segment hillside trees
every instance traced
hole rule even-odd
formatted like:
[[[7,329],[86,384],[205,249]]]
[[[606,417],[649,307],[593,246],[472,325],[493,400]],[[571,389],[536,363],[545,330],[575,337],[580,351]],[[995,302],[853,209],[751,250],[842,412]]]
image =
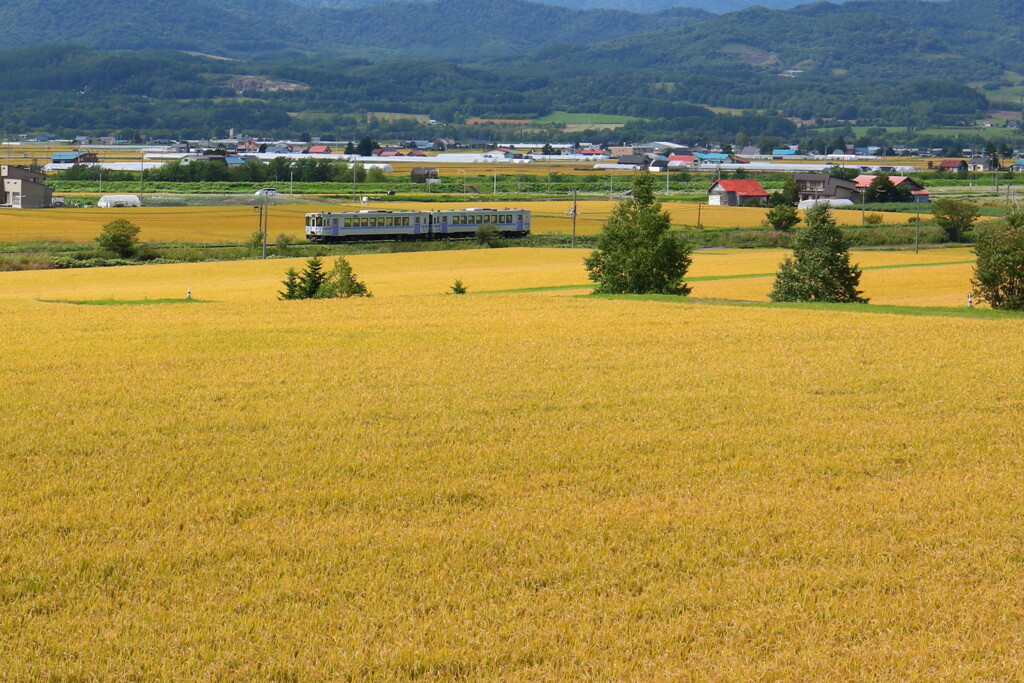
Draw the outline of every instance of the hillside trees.
[[[776,302],[802,302],[866,303],[868,299],[864,297],[858,287],[861,274],[859,267],[850,265],[849,246],[837,225],[827,205],[819,203],[805,212],[804,219],[807,227],[794,238],[793,257],[787,257],[780,265],[769,298]]]
[[[654,179],[648,172],[641,172],[634,177],[632,188],[633,195],[618,204],[605,223],[598,239],[598,248],[583,261],[590,279],[598,284],[593,293],[606,294],[670,294],[686,296],[691,288],[682,281],[691,263],[691,247],[681,236],[672,233],[669,214],[662,209],[654,194]]]

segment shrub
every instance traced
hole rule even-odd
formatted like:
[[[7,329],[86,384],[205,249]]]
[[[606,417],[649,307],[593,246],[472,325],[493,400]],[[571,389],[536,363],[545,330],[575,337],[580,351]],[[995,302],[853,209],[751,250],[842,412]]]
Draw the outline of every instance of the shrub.
[[[462,283],[461,279],[456,279],[450,288],[450,293],[458,295],[467,294],[468,288]]]
[[[1015,210],[1007,213],[1005,223],[990,224],[979,230],[975,240],[976,265],[972,282],[974,296],[988,303],[993,309],[1024,310],[1024,211]]]
[[[629,293],[640,294],[651,293],[685,295],[690,294],[690,287],[682,281],[691,263],[691,247],[679,236],[672,233],[669,214],[661,210],[661,206],[654,196],[654,178],[647,172],[637,174],[632,184],[632,195],[618,204],[605,223],[598,239],[598,248],[583,261],[590,279],[597,284],[594,293],[617,294]]]
[[[482,224],[477,229],[474,236],[478,244],[482,246],[493,247],[497,246],[500,242],[500,233],[493,224]]]
[[[781,204],[773,207],[768,210],[765,217],[765,226],[770,229],[785,232],[790,230],[798,224],[800,219],[795,208],[785,204]]]
[[[820,203],[805,212],[807,227],[794,238],[793,257],[788,257],[781,263],[769,296],[775,302],[811,301],[846,303],[867,303],[857,288],[861,274],[859,268],[850,265],[848,245],[837,225],[827,205]]]
[[[357,280],[348,261],[339,255],[331,271],[325,272],[323,268],[323,260],[319,257],[313,257],[307,260],[306,265],[301,273],[290,267],[286,272],[286,278],[282,282],[284,290],[278,292],[278,297],[283,300],[325,298],[372,297],[365,284]]]
[[[880,213],[867,213],[864,218],[864,224],[869,225],[876,226],[884,224],[884,216]]]
[[[939,199],[932,201],[932,212],[936,222],[946,233],[948,240],[955,242],[960,242],[964,234],[973,224],[979,216],[979,210],[977,206],[969,202],[949,199]]]
[[[116,219],[103,226],[99,235],[95,240],[101,249],[112,252],[122,258],[129,258],[134,254],[138,243],[138,234],[142,228],[125,219]]]

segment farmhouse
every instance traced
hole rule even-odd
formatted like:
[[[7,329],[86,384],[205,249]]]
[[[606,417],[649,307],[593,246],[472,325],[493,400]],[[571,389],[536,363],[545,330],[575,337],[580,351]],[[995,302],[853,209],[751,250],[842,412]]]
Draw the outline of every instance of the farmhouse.
[[[761,206],[766,205],[769,195],[757,180],[737,179],[735,180],[717,180],[708,191],[708,204],[726,206]]]
[[[306,153],[311,154],[331,154],[331,148],[327,145],[321,144],[317,144],[309,147],[306,151]]]
[[[800,200],[844,199],[853,200],[859,193],[855,182],[836,177],[828,174],[799,173],[794,175],[794,179]]]
[[[908,191],[914,203],[925,203],[929,202],[929,194],[921,184],[906,176],[888,176],[893,185],[899,189]],[[867,190],[876,176],[872,175],[859,175],[854,180],[858,189],[863,192]]]
[[[0,208],[45,208],[52,205],[52,190],[45,185],[45,175],[20,166],[0,165],[0,180],[2,180],[2,193],[0,193]]]
[[[977,156],[970,159],[967,163],[968,170],[978,172],[995,171],[1000,170],[1000,165],[997,159]]]
[[[968,170],[968,166],[966,161],[962,159],[950,159],[941,161],[937,167],[939,171],[956,173],[960,172],[964,172]]]

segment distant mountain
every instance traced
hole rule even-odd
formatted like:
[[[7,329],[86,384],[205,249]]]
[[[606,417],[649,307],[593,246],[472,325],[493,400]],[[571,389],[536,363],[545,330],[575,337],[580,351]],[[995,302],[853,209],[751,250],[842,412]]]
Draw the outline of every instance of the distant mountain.
[[[809,3],[808,0],[546,0],[546,4],[581,10],[604,9],[614,9],[644,13],[656,12],[676,8],[690,8],[699,9],[716,14],[722,14],[757,6],[776,9],[786,9]],[[357,8],[397,2],[431,2],[435,0],[294,0],[300,4],[312,7]],[[830,0],[834,2],[843,2],[846,0]]]
[[[373,58],[437,58],[463,60],[523,53],[558,43],[586,44],[651,30],[686,26],[714,17],[704,11],[679,9],[656,14],[642,14],[612,10],[576,10],[520,0],[447,0],[379,4],[353,9],[312,7],[281,0],[16,0],[0,2],[0,46],[23,47],[44,44],[71,44],[100,49],[175,49],[232,57],[280,54],[352,55]]]

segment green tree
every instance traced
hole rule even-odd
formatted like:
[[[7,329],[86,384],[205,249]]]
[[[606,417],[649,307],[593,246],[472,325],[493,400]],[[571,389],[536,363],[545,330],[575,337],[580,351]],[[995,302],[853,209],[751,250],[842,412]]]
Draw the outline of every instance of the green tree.
[[[467,293],[468,289],[463,283],[460,279],[456,279],[450,288],[450,293],[458,295],[462,295]]]
[[[307,299],[365,297],[372,296],[365,284],[357,279],[349,262],[343,257],[339,256],[331,270],[324,272],[322,259],[318,257],[308,259],[302,273],[290,267],[286,272],[286,279],[281,282],[285,288],[277,293],[280,299]]]
[[[975,240],[976,265],[972,282],[974,295],[995,309],[1024,310],[1024,211],[1018,209],[1008,213],[1004,223],[989,225],[979,230]]]
[[[874,177],[866,191],[865,198],[866,202],[871,203],[880,203],[903,202],[907,201],[909,197],[909,191],[899,189],[886,174],[881,174]]]
[[[613,294],[633,293],[638,294],[652,293],[688,295],[691,288],[682,281],[691,263],[691,247],[681,236],[672,233],[669,214],[663,211],[655,196],[654,179],[648,172],[635,175],[632,186],[632,195],[618,204],[605,223],[598,239],[597,249],[584,260],[589,278],[597,284],[594,293]]]
[[[789,231],[799,223],[800,219],[795,208],[788,205],[777,205],[768,210],[765,217],[766,226],[774,230],[781,231]]]
[[[134,254],[138,245],[138,234],[142,228],[125,219],[116,219],[104,225],[96,239],[98,246],[102,249],[113,252],[120,257],[129,258]]]
[[[281,282],[286,289],[278,292],[278,298],[284,300],[291,300],[305,298],[300,295],[299,274],[294,267],[289,267],[286,272],[286,279]]]
[[[795,182],[794,176],[787,176],[783,182],[783,189],[780,191],[773,192],[769,198],[768,203],[768,207],[783,206],[796,206],[799,200],[799,192]]]
[[[343,257],[339,255],[332,269],[327,275],[324,283],[318,293],[318,298],[333,298],[368,297],[372,296],[365,284],[357,279],[349,262]]]
[[[950,199],[937,199],[931,202],[933,215],[937,223],[945,232],[949,241],[960,242],[964,234],[973,224],[979,216],[979,210],[977,206],[969,202]]]
[[[378,143],[373,140],[370,136],[364,136],[357,145],[356,152],[359,156],[367,157],[372,155],[373,150],[378,147]]]
[[[826,204],[820,203],[806,211],[804,219],[807,227],[794,238],[793,257],[787,257],[780,265],[769,298],[775,302],[796,301],[809,301],[847,303],[865,303],[869,300],[861,296],[862,292],[857,289],[861,275],[860,268],[850,265],[849,247]]]

